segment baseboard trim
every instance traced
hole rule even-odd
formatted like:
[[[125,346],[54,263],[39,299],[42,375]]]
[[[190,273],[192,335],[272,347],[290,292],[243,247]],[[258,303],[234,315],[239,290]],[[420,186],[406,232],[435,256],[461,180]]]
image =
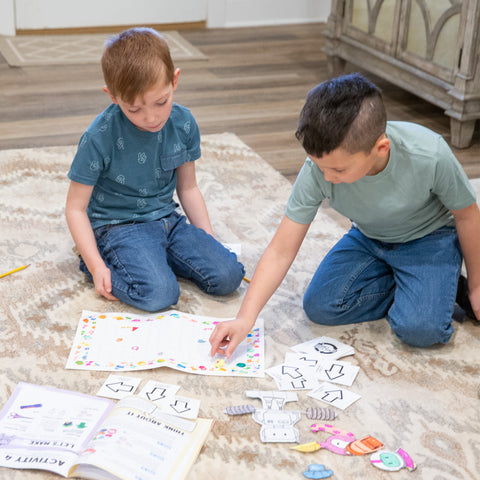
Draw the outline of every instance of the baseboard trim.
[[[20,36],[25,35],[59,35],[82,34],[117,33],[130,28],[140,26],[153,28],[159,31],[178,30],[206,29],[206,21],[199,21],[197,22],[171,23],[169,24],[153,24],[131,25],[101,26],[83,27],[61,28],[33,29],[16,29],[16,35]]]

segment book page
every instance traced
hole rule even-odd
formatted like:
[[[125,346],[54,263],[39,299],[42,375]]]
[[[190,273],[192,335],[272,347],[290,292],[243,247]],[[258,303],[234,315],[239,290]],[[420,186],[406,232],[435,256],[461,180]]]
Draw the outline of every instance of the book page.
[[[130,397],[118,403],[83,453],[78,457],[78,466],[72,470],[71,474],[93,479],[100,478],[116,478],[124,480],[183,480],[187,475],[210,431],[213,420],[199,419],[194,422],[160,413],[152,402],[138,397]]]
[[[77,455],[85,449],[89,439],[97,429],[113,405],[110,400],[94,397],[56,388],[23,383],[19,383],[8,402],[0,413],[0,466],[25,469],[38,469],[49,470],[66,477],[71,466],[76,461]]]

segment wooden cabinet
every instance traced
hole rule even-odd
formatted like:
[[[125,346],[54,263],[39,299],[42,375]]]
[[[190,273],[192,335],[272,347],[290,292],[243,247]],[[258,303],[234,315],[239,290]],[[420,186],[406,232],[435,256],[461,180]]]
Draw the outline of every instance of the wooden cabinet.
[[[476,121],[480,116],[480,70],[478,58],[480,52],[479,43],[480,0],[333,0],[326,31],[327,40],[324,50],[328,56],[330,75],[337,75],[342,72],[346,61],[375,74],[407,90],[444,109],[450,120],[452,145],[459,148],[467,147],[471,143]]]

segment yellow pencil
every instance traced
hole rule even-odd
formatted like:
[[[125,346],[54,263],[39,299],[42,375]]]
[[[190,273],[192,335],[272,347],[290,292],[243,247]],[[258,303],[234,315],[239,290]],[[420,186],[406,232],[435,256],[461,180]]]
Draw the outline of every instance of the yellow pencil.
[[[248,283],[250,283],[250,279],[246,277],[242,277],[244,278],[242,279]]]
[[[12,270],[3,274],[0,274],[0,278],[4,277],[13,273],[17,272],[26,268],[30,265],[28,264],[29,265],[25,265]]]

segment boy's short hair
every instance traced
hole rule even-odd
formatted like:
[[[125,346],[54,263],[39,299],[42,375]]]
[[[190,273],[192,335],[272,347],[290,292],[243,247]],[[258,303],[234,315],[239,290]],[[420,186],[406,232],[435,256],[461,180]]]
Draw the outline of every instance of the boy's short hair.
[[[167,43],[163,37],[154,29],[143,27],[129,29],[111,37],[106,41],[101,63],[105,82],[111,94],[129,103],[133,103],[136,97],[143,94],[156,84],[163,77],[166,84],[173,82],[174,74],[174,66]]]
[[[309,92],[306,102],[301,112],[298,127],[295,134],[307,153],[318,158],[340,147],[350,153],[364,152],[369,153],[380,136],[385,133],[386,125],[386,113],[380,89],[361,74],[356,73],[338,77],[324,82],[318,85]]]

